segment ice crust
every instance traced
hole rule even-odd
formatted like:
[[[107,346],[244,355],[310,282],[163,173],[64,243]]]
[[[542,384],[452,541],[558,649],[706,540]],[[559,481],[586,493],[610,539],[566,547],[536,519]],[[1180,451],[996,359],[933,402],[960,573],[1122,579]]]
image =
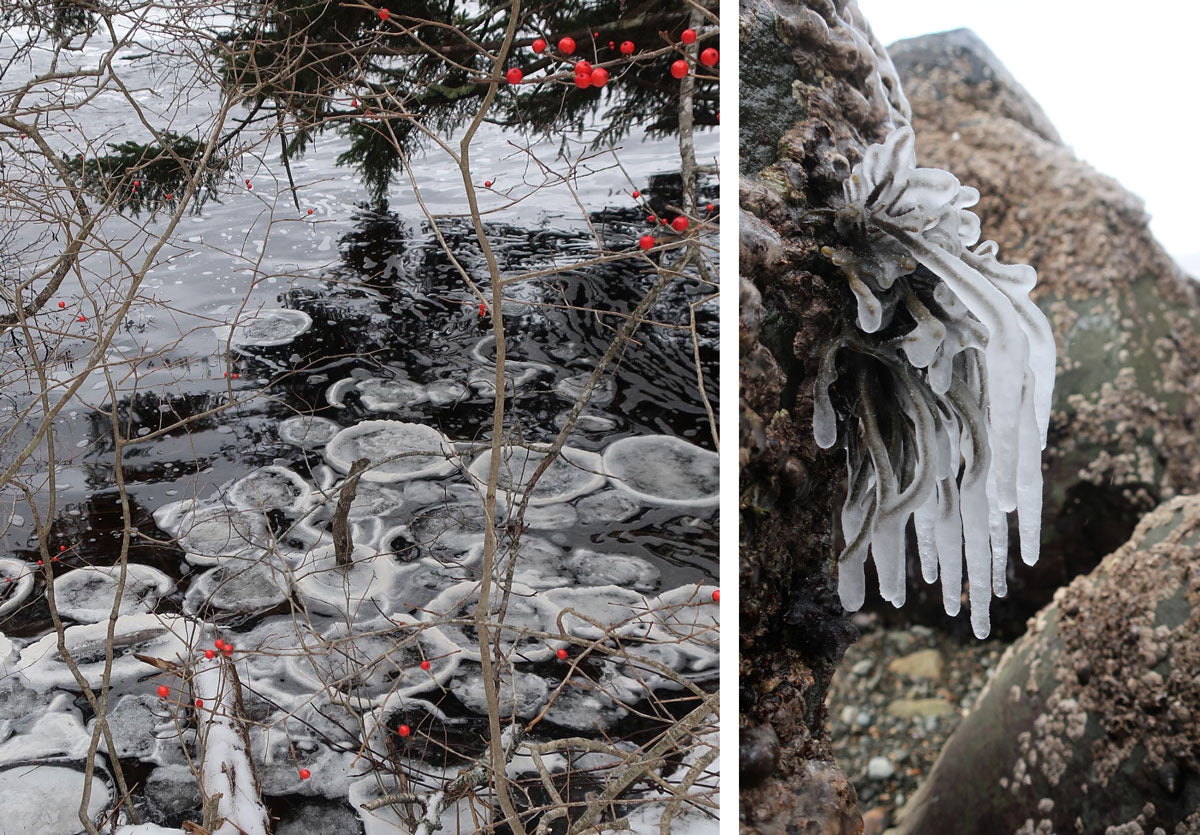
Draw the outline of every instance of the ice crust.
[[[614,486],[647,503],[662,505],[695,506],[713,506],[719,501],[719,459],[717,454],[673,436],[633,436],[616,441],[605,448],[603,455],[604,466]]]
[[[120,575],[120,566],[102,567],[97,566],[73,569],[57,577],[54,582],[55,601],[61,615],[82,623],[96,623],[109,618]],[[126,570],[126,577],[118,614],[123,615],[153,611],[159,599],[173,591],[174,583],[166,574],[150,566],[128,563]]]
[[[361,480],[377,482],[395,482],[448,475],[455,470],[449,445],[444,436],[434,428],[420,424],[389,420],[371,420],[362,422],[342,430],[326,444],[325,455],[330,464],[343,473],[349,471],[353,462],[363,456],[371,461]]]
[[[222,342],[229,341],[234,347],[275,347],[289,344],[312,327],[312,319],[308,314],[299,310],[285,309],[264,309],[249,317],[241,319],[234,325],[225,325],[214,328],[217,338]]]
[[[600,454],[564,446],[559,455],[540,477],[529,493],[529,505],[542,505],[568,501],[600,489],[605,482]],[[501,461],[499,469],[499,484],[509,502],[515,504],[520,502],[537,468],[546,457],[543,453],[516,446],[503,446],[501,450]],[[476,457],[469,470],[471,477],[479,484],[486,484],[491,463],[491,449]]]

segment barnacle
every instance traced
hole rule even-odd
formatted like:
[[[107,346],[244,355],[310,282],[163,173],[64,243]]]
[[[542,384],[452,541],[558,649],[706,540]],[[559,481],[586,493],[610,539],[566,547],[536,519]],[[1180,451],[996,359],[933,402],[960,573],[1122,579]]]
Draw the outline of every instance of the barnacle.
[[[910,516],[914,521],[923,578],[929,583],[941,578],[945,611],[958,613],[965,555],[972,625],[977,637],[988,635],[990,595],[1004,595],[1008,540],[1007,511],[1017,510],[1022,560],[1031,565],[1038,557],[1042,493],[1041,450],[1045,447],[1055,367],[1055,347],[1049,323],[1027,295],[1037,281],[1033,267],[998,262],[995,242],[979,243],[980,221],[970,210],[980,196],[945,170],[916,167],[913,130],[905,125],[892,131],[883,143],[870,146],[844,185],[845,203],[834,216],[836,229],[848,246],[823,250],[845,276],[857,303],[856,322],[823,347],[816,383],[813,426],[816,442],[825,449],[837,442],[839,417],[830,394],[834,386],[852,407],[843,418],[849,484],[841,516],[845,544],[839,574],[839,591],[844,607],[853,611],[864,603],[867,552],[874,559],[883,598],[900,607],[905,596],[905,530]]]

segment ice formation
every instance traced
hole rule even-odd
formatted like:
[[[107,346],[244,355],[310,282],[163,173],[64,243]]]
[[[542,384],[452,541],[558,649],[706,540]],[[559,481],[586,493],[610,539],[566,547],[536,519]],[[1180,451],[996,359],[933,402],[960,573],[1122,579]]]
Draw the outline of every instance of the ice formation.
[[[352,555],[352,563],[347,566],[337,566],[334,546],[324,546],[311,551],[294,573],[294,584],[311,609],[322,614],[357,616],[360,612],[365,616],[391,612],[394,586],[397,575],[397,564],[387,555],[378,553],[365,545],[356,543]]]
[[[218,502],[203,503],[188,499],[166,505],[155,511],[153,515],[156,524],[163,530],[177,538],[187,560],[198,565],[216,565],[223,557],[251,557],[260,553],[272,543],[265,517],[260,513],[235,509]]]
[[[306,449],[315,449],[323,446],[343,428],[331,419],[310,415],[297,415],[285,419],[277,426],[280,439],[286,443]]]
[[[134,614],[120,617],[116,620],[112,644],[114,659],[111,670],[111,680],[114,684],[132,682],[154,671],[134,657],[134,653],[171,658],[184,651],[200,627],[194,622],[176,615]],[[15,669],[34,690],[41,691],[57,688],[77,692],[79,687],[74,676],[59,653],[57,634],[51,633],[22,649]],[[63,633],[66,646],[83,678],[94,688],[99,686],[105,667],[105,650],[109,623],[68,626]]]
[[[512,654],[514,660],[529,662],[548,660],[564,644],[560,641],[548,641],[540,634],[554,631],[558,608],[528,587],[514,582],[503,624],[499,629],[499,644],[504,655]],[[480,597],[479,584],[467,581],[448,588],[429,603],[419,615],[422,620],[438,625],[445,636],[461,651],[462,658],[480,661],[478,634],[473,625],[476,604]],[[498,607],[500,595],[493,586],[492,612]]]
[[[658,505],[711,506],[719,501],[719,458],[717,454],[673,436],[660,435],[627,437],[610,444],[603,452],[604,467],[614,486],[645,502]]]
[[[529,495],[529,505],[539,505],[567,501],[595,491],[604,485],[601,455],[564,445],[558,456],[542,474]],[[535,471],[547,454],[516,446],[503,446],[501,450],[501,461],[499,469],[499,485],[511,503],[519,503]],[[486,484],[491,461],[491,451],[487,450],[475,459],[470,468],[470,475],[479,484]]]
[[[193,580],[184,598],[184,610],[189,614],[206,613],[208,609],[230,612],[261,612],[283,602],[287,598],[288,578],[284,567],[266,559],[247,561],[231,559],[201,574]]]
[[[30,595],[34,585],[34,577],[31,565],[20,560],[7,557],[0,557],[0,618],[19,608]]]
[[[420,424],[389,420],[368,420],[342,430],[326,444],[325,453],[328,462],[342,472],[348,472],[354,461],[363,457],[369,458],[371,465],[362,475],[362,481],[391,482],[443,476],[455,471],[450,446],[444,436],[434,428]]]
[[[236,482],[229,490],[226,500],[240,509],[256,511],[282,510],[286,512],[298,512],[310,489],[302,477],[286,467],[272,465],[258,468]]]
[[[839,592],[846,610],[859,609],[865,597],[864,565],[869,550],[877,569],[882,597],[900,607],[905,598],[905,527],[914,517],[923,577],[932,583],[940,572],[946,612],[958,614],[963,554],[966,560],[972,627],[979,638],[988,635],[990,595],[1003,594],[1008,545],[1006,511],[1018,510],[1021,558],[1031,565],[1038,557],[1042,491],[1041,450],[1045,447],[1055,366],[1055,347],[1049,323],[1028,296],[1037,279],[1033,267],[998,263],[996,243],[988,241],[970,250],[981,234],[978,216],[968,210],[980,196],[945,170],[916,167],[913,132],[907,125],[891,132],[884,143],[870,146],[845,183],[845,205],[836,213],[836,229],[852,246],[824,250],[844,274],[857,301],[857,329],[848,328],[823,348],[816,387],[813,426],[818,445],[828,448],[836,442],[839,424],[830,389],[843,376],[845,398],[858,404],[844,431],[850,483],[841,516],[845,544],[839,571]]]
[[[312,328],[312,319],[308,314],[299,310],[285,309],[264,309],[251,317],[243,319],[233,325],[222,325],[214,328],[217,338],[223,342],[227,340],[235,347],[274,347],[286,345]]]
[[[61,615],[82,623],[97,623],[109,618],[120,575],[120,566],[102,567],[76,568],[57,577],[54,582],[55,602]],[[163,572],[149,566],[128,563],[118,614],[123,615],[152,611],[160,598],[170,593],[175,585]]]
[[[65,765],[50,765],[43,763],[35,767],[18,765],[0,770],[0,797],[6,798],[3,819],[0,823],[0,833],[37,833],[41,835],[72,835],[80,830],[79,802],[47,802],[48,798],[82,798],[86,778],[83,769]],[[101,821],[115,796],[111,787],[100,775],[92,776],[91,793],[87,809],[88,815],[93,821]]]

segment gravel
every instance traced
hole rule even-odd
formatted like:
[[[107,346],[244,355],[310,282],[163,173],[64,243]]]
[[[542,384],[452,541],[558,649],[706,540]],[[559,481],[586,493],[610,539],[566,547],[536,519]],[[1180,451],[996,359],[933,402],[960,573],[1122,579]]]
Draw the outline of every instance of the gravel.
[[[826,702],[834,757],[854,782],[862,812],[868,817],[867,835],[885,829],[931,768],[944,743],[974,703],[1007,645],[995,640],[965,642],[919,624],[903,629],[879,629],[871,615],[858,615],[855,620],[862,634],[858,642],[849,648],[831,684]],[[898,670],[917,671],[912,675]]]

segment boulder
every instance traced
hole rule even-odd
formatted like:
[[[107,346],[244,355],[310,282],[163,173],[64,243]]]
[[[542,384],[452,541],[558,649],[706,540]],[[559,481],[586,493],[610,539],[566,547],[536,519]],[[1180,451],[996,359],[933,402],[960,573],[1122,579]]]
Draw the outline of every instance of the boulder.
[[[1056,592],[1052,603],[1031,620],[1028,633],[1009,648],[979,700],[948,741],[932,771],[904,810],[896,834],[953,832],[959,835],[1050,832],[1123,833],[1200,833],[1200,587],[1200,495],[1170,499],[1141,520],[1129,541],[1103,560],[1095,570]]]
[[[976,35],[965,29],[896,42],[889,49],[912,108],[918,164],[945,168],[981,192],[977,212],[987,237],[997,241],[1006,261],[1030,263],[1039,273],[1033,297],[1053,325],[1059,355],[1048,446],[1043,459],[1045,481],[1041,560],[1030,569],[1015,556],[1016,535],[1011,536],[1007,599],[993,602],[993,633],[1002,636],[1019,636],[1026,619],[1048,602],[1055,589],[1088,570],[1127,539],[1141,515],[1177,493],[1200,490],[1200,446],[1195,441],[1195,428],[1200,422],[1200,286],[1184,275],[1151,234],[1142,201],[1079,159],[1060,139],[1043,111]],[[908,603],[899,617],[944,624],[939,589],[921,582],[914,549],[910,551]],[[1108,115],[1097,114],[1098,131]]]

